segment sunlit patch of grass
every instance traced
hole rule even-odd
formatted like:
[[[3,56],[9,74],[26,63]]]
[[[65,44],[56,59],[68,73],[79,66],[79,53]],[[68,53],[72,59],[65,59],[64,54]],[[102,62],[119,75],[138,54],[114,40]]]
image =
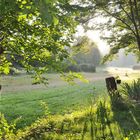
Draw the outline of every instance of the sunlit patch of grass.
[[[28,139],[39,140],[50,140],[48,139],[57,140],[67,139],[74,140],[103,140],[101,139],[110,140],[139,140],[140,138],[140,121],[139,117],[140,113],[140,105],[138,104],[134,106],[129,107],[129,110],[121,110],[120,106],[118,109],[119,103],[118,105],[114,107],[114,104],[112,104],[112,100],[108,97],[107,98],[97,99],[96,98],[96,102],[92,101],[89,106],[84,109],[80,108],[82,109],[78,111],[74,111],[71,113],[67,113],[63,115],[57,115],[59,114],[54,115],[46,113],[43,117],[41,117],[34,122],[31,126],[26,127],[22,130],[18,129],[15,134],[9,134],[8,137],[11,137],[15,139],[13,140],[19,140],[20,138],[28,140]],[[45,105],[47,110],[45,111],[48,111],[48,107]],[[7,131],[4,135],[6,136]]]
[[[19,137],[23,137],[23,139],[33,139],[38,140],[59,139],[88,140],[104,139],[111,140],[125,140],[139,140],[140,138],[140,106],[138,105],[132,106],[121,110],[122,106],[121,102],[114,108],[107,95],[105,91],[106,89],[104,80],[98,81],[86,84],[80,84],[72,86],[67,86],[65,85],[57,87],[50,87],[49,89],[45,89],[30,91],[18,91],[11,93],[6,94],[2,94],[0,110],[4,113],[9,122],[21,116],[22,116],[18,123],[18,128],[26,128],[23,130],[18,130],[14,140],[18,139]],[[51,115],[43,117],[44,113],[44,108],[41,107],[41,101],[47,102]],[[121,75],[125,77],[127,81],[132,80],[131,75]],[[139,77],[139,73],[132,73],[133,78]],[[102,98],[102,100],[98,102],[98,97]],[[29,127],[25,127],[31,124],[33,124]],[[37,121],[33,123],[36,119]],[[25,80],[24,78],[22,82]],[[92,76],[92,74],[89,75]]]
[[[42,89],[42,90],[18,92],[7,94],[2,94],[1,96],[1,100],[0,109],[1,111],[9,121],[13,120],[19,117],[21,117],[20,121],[18,123],[18,128],[23,127],[27,125],[29,125],[39,117],[40,117],[44,114],[44,110],[41,106],[41,101],[47,102],[49,109],[52,114],[63,114],[70,113],[75,110],[83,109],[88,106],[89,106],[91,99],[95,99],[94,101],[96,102],[96,98],[104,96],[106,96],[105,89],[105,83],[102,81],[98,81],[100,82],[84,84],[69,86],[65,86],[53,87],[46,90]],[[102,94],[99,93],[101,92]]]
[[[140,132],[138,126],[133,127],[131,126],[135,123],[129,114],[129,112],[119,111],[113,110],[109,100],[105,101],[99,101],[95,104],[81,111],[76,111],[70,114],[60,115],[49,115],[39,119],[29,127],[27,127],[23,130],[18,130],[16,135],[15,136],[15,140],[17,139],[17,140],[22,137],[23,140],[25,139],[42,140],[50,140],[48,139],[57,140],[67,139],[70,140],[103,140],[101,139],[110,140],[139,140],[140,136]]]

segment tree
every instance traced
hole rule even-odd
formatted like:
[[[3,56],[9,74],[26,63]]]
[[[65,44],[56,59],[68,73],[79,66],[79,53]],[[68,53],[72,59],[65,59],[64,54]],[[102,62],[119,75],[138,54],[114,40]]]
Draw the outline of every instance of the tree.
[[[140,62],[140,1],[138,0],[88,0],[90,12],[84,17],[85,18],[78,19],[82,21],[82,23],[87,25],[87,22],[94,18],[98,16],[102,16],[102,17],[106,18],[106,22],[96,25],[94,23],[93,27],[91,27],[95,29],[95,25],[97,30],[98,29],[101,29],[103,33],[103,30],[108,30],[110,31],[110,35],[108,36],[103,36],[103,38],[107,40],[109,45],[111,46],[110,54],[105,56],[104,61],[104,62],[111,58],[121,49],[125,49],[127,53],[130,52],[134,53],[137,57]],[[87,4],[87,1],[84,2]],[[91,7],[92,4],[92,9]]]
[[[79,64],[93,64],[95,66],[99,65],[101,59],[101,55],[96,44],[86,36],[81,36],[83,37],[78,38],[78,41],[76,45],[75,46],[78,51],[74,56],[74,60]]]
[[[58,72],[61,72],[61,62],[69,57],[69,53],[65,46],[70,47],[70,43],[72,42],[72,36],[75,32],[75,28],[77,24],[74,19],[77,11],[69,8],[67,8],[71,6],[68,0],[32,0],[34,1],[28,0],[0,0],[0,72],[9,73],[9,68],[13,66],[12,61],[16,62],[24,67],[28,71],[34,71],[37,78],[41,80],[40,74],[47,72],[50,68]],[[35,62],[39,65],[34,65]]]

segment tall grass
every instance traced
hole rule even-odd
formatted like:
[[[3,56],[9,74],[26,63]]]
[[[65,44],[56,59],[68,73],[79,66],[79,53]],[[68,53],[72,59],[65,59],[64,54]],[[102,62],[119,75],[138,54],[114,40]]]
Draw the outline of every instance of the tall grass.
[[[135,80],[131,83],[124,83],[122,86],[122,90],[124,94],[128,96],[128,97],[137,101],[140,101],[140,77],[139,79]]]

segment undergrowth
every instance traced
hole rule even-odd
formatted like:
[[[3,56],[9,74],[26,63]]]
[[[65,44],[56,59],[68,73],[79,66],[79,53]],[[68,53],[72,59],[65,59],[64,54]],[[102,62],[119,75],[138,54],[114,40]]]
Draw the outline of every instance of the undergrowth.
[[[138,101],[140,101],[140,78],[138,79],[131,82],[133,83],[124,83],[122,86],[122,90],[125,95],[126,95],[131,99]]]

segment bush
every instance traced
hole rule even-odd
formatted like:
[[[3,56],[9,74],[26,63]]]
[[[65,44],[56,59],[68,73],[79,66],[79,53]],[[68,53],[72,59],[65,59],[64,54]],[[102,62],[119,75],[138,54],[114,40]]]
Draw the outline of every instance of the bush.
[[[133,70],[140,70],[140,65],[134,65],[133,68]]]
[[[69,65],[66,69],[65,71],[68,72],[69,71],[76,72],[80,72],[80,70],[79,65]]]
[[[95,72],[96,70],[96,69],[95,65],[91,64],[83,64],[77,65],[79,64],[75,65],[72,65],[72,64],[68,66],[65,70],[66,72],[70,71],[75,72]]]
[[[96,71],[96,67],[92,64],[80,64],[80,70],[84,72],[95,72]]]
[[[3,114],[0,113],[0,139],[3,140],[11,140],[15,139],[15,135],[14,132],[16,124],[16,122],[15,122],[11,124],[8,123]]]
[[[84,36],[80,37],[77,41],[77,45],[76,43],[75,48],[78,48],[76,49],[76,53],[73,57],[73,59],[78,63],[76,64],[81,64],[85,63],[88,64],[86,63],[92,64],[96,66],[98,66],[100,63],[102,57],[99,50],[97,45],[96,44],[96,43],[91,40],[86,36]]]
[[[119,91],[114,91],[110,97],[112,108],[113,109],[117,110],[115,109],[123,111],[124,110],[128,110],[128,106],[126,102],[119,93]]]
[[[123,93],[129,97],[130,98],[137,101],[140,101],[140,77],[138,80],[134,80],[131,84],[125,83],[122,85],[122,89]]]

